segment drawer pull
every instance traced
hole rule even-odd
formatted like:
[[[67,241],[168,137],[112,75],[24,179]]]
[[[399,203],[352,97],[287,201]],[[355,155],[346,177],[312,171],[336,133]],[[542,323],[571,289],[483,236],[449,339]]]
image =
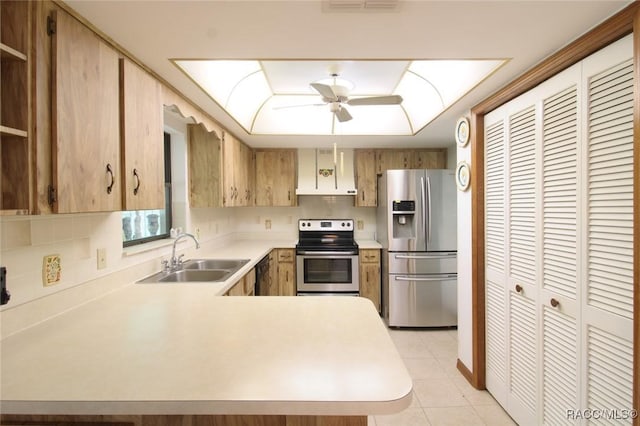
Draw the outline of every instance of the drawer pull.
[[[139,174],[138,175],[137,169],[134,168],[133,171],[133,175],[136,181],[136,185],[133,190],[133,194],[136,195],[138,194],[141,183],[141,180]]]
[[[106,166],[106,171],[110,176],[110,183],[107,187],[107,194],[111,194],[115,179],[114,180],[114,175],[112,167],[110,163],[109,162]]]

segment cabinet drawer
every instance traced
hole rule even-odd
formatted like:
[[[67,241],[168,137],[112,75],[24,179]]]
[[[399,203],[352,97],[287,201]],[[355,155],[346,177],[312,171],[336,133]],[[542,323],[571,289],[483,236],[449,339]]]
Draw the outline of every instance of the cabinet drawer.
[[[294,262],[294,256],[295,258],[294,250],[292,249],[278,249],[278,262]]]
[[[360,250],[359,254],[360,256],[360,262],[363,263],[379,263],[380,261],[380,250],[375,249],[373,250],[364,249],[366,250]]]

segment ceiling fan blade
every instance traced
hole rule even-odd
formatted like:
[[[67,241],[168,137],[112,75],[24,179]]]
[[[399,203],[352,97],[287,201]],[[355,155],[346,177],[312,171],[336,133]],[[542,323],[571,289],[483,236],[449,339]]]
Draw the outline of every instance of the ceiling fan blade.
[[[336,95],[331,87],[327,85],[319,83],[310,83],[310,86],[314,88],[322,96],[330,101],[337,101],[338,99],[337,95]]]
[[[403,100],[401,96],[397,95],[390,95],[386,96],[379,96],[365,97],[350,99],[345,103],[355,106],[360,105],[393,105],[400,104]]]
[[[345,107],[341,106],[335,111],[335,115],[339,122],[344,122],[348,121],[352,119],[352,117]]]

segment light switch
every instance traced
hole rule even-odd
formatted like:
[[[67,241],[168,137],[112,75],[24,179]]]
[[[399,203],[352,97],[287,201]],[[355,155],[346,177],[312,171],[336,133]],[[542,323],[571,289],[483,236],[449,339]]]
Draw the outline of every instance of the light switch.
[[[106,268],[107,264],[106,253],[106,248],[101,248],[97,249],[97,269],[102,269]]]

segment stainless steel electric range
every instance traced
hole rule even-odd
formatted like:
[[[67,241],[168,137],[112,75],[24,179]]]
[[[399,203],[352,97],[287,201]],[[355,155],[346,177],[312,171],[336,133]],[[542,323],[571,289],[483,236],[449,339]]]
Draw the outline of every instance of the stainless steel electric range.
[[[359,295],[358,246],[354,238],[354,221],[350,219],[300,219],[298,224],[299,234],[299,240],[296,246],[297,262],[297,295]]]

